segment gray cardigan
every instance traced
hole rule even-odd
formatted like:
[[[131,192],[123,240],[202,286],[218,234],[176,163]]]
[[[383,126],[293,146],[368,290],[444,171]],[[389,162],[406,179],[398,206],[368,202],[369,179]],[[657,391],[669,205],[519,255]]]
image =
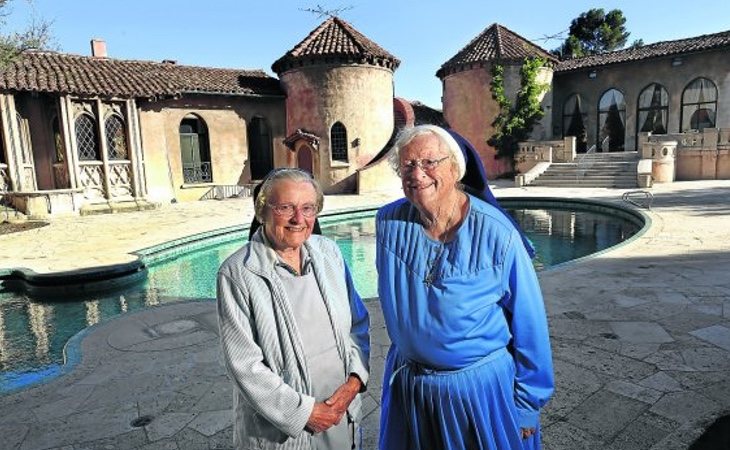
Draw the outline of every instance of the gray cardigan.
[[[260,229],[246,245],[230,256],[222,265],[218,273],[217,290],[219,324],[224,357],[229,376],[234,384],[234,406],[236,413],[234,440],[237,449],[311,449],[311,436],[303,431],[316,401],[311,395],[311,382],[299,333],[318,331],[301,329],[296,324],[289,301],[275,271],[276,254],[264,241]],[[356,374],[366,386],[369,373],[369,320],[367,311],[355,289],[348,269],[336,244],[327,238],[313,234],[305,243],[334,331],[337,348],[345,364],[343,378],[348,374]],[[358,394],[347,411],[354,423],[359,423],[361,399]]]

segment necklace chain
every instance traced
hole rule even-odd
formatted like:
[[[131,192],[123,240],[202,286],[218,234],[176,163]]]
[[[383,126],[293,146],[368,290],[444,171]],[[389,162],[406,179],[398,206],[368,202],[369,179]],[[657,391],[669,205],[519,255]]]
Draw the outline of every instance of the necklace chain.
[[[458,195],[457,199],[453,202],[452,207],[446,222],[443,235],[443,240],[437,238],[439,241],[439,246],[434,258],[427,263],[427,273],[423,280],[424,284],[428,287],[431,287],[436,278],[436,267],[444,252],[446,243],[450,233],[450,227],[458,200]]]

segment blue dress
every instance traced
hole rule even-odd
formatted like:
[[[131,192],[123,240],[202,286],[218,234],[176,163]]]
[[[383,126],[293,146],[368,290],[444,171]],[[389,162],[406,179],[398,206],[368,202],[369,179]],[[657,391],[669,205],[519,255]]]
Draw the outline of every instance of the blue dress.
[[[380,208],[376,218],[378,285],[385,321],[392,344],[386,359],[381,415],[380,446],[381,450],[420,449],[540,449],[539,411],[553,392],[553,370],[545,310],[537,278],[518,231],[496,208],[473,196],[468,196],[469,209],[453,240],[444,244],[429,238],[421,225],[417,209],[404,198]],[[534,437],[523,440],[520,436],[520,427],[535,427],[538,431]]]

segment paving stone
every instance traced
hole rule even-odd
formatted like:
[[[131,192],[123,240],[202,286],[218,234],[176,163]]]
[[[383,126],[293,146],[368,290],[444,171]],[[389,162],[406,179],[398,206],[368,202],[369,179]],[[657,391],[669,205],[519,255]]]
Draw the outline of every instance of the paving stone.
[[[701,348],[692,348],[681,351],[682,359],[691,367],[699,371],[715,371],[730,370],[730,355],[727,351],[714,347],[703,347]]]
[[[730,351],[730,328],[719,325],[712,326],[692,331],[689,333],[697,337],[713,344],[725,350]]]
[[[604,450],[604,444],[599,437],[594,436],[577,427],[565,422],[558,422],[542,429],[542,441],[544,450]]]
[[[649,409],[654,413],[682,424],[689,424],[708,419],[706,418],[720,410],[720,405],[708,398],[695,392],[686,391],[681,392],[667,393]]]
[[[656,344],[642,343],[638,344],[636,343],[632,343],[622,342],[621,349],[618,351],[621,355],[642,360],[658,351],[660,347],[660,344]]]
[[[195,419],[197,415],[196,413],[165,413],[154,417],[151,423],[145,426],[144,428],[150,441],[154,442],[161,439],[165,439],[173,437]]]
[[[651,389],[662,392],[671,392],[684,390],[680,383],[665,372],[658,372],[640,381],[638,384]]]
[[[610,326],[621,340],[633,343],[663,343],[673,341],[670,335],[660,326],[652,322],[611,322]]]
[[[721,381],[698,389],[698,392],[711,399],[726,409],[730,409],[730,376]]]
[[[650,406],[645,403],[620,395],[605,390],[601,390],[590,397],[567,416],[568,420],[572,425],[608,440],[612,440],[614,436],[647,410]]]
[[[610,352],[582,345],[569,345],[564,342],[560,342],[553,346],[554,357],[568,361],[576,365],[601,373],[618,378],[622,378],[634,380],[642,379],[654,373],[655,369],[652,365]]]
[[[129,423],[137,417],[136,404],[129,403],[85,411],[81,413],[65,416],[32,424],[29,432],[21,447],[22,450],[32,450],[62,445],[67,445],[104,439],[126,434],[134,430]]]
[[[662,397],[662,392],[644,386],[621,380],[614,380],[606,385],[606,389],[611,392],[652,405]]]
[[[187,426],[206,436],[210,437],[229,427],[233,427],[234,419],[234,413],[232,409],[225,409],[227,410],[211,411],[198,413],[196,417]]]
[[[19,449],[24,440],[31,428],[28,424],[18,424],[14,425],[4,424],[0,424],[0,436],[2,436],[2,443],[4,447],[14,450]]]
[[[647,450],[662,440],[667,434],[673,430],[672,425],[667,421],[660,423],[653,417],[648,420],[646,416],[652,413],[646,413],[629,424],[605,450]]]

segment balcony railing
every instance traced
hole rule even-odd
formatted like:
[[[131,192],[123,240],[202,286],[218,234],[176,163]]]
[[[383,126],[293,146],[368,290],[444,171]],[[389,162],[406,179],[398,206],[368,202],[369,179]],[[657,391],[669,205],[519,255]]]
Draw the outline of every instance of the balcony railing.
[[[183,175],[185,184],[191,184],[208,183],[212,182],[212,177],[211,162],[202,162],[200,163],[183,163]]]

